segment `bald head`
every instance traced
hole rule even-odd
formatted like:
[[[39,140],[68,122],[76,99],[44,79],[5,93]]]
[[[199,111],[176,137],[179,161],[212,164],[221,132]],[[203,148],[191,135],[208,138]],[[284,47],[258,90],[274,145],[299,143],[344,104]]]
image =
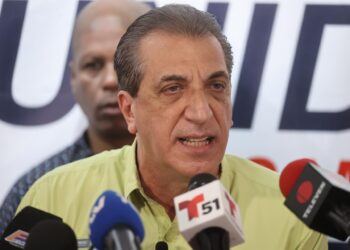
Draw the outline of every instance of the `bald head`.
[[[148,11],[148,7],[142,3],[131,0],[95,0],[88,4],[79,14],[75,24],[72,42],[72,58],[70,64],[71,82],[72,92],[77,102],[88,119],[88,134],[89,142],[94,153],[114,148],[119,148],[124,145],[132,143],[135,137],[128,132],[125,121],[119,109],[117,101],[116,94],[118,83],[115,71],[113,65],[113,56],[120,39],[132,22],[141,15]]]
[[[94,27],[94,21],[95,21],[102,17],[108,17],[113,18],[118,21],[121,27],[126,30],[127,28],[135,19],[149,10],[148,6],[140,2],[137,2],[133,0],[95,0],[90,3],[80,12],[76,21],[73,34],[72,46],[73,58],[75,53],[79,47],[79,37],[86,32],[90,32]]]

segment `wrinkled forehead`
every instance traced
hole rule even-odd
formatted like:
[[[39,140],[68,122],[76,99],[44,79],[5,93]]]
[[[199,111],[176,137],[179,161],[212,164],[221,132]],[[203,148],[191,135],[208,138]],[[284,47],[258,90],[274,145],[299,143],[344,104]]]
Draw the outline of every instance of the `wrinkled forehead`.
[[[205,55],[211,59],[215,56],[216,62],[221,61],[226,68],[222,70],[227,70],[229,75],[229,71],[228,66],[226,60],[225,52],[219,40],[213,34],[209,32],[200,34],[192,34],[177,32],[173,32],[161,30],[155,30],[143,36],[138,45],[137,50],[138,59],[141,64],[149,60],[154,56],[159,56],[158,50],[159,51],[163,50],[163,54],[161,55],[161,59],[168,56],[166,55],[171,55],[175,57],[182,54],[186,51],[189,53],[185,54],[194,58],[199,56],[197,55]],[[201,45],[201,47],[206,49],[204,51],[198,50],[197,45]],[[150,50],[154,50],[154,54],[150,53],[146,53]],[[174,51],[175,49],[177,53],[170,53]],[[190,51],[193,51],[192,55],[191,55]],[[210,55],[209,51],[213,53]]]
[[[206,54],[208,51],[198,51],[196,46],[193,47],[193,45],[201,45],[211,50],[215,50],[220,56],[224,61],[225,57],[224,52],[222,48],[220,43],[215,36],[210,33],[204,34],[199,36],[195,35],[195,36],[190,35],[181,33],[172,33],[167,31],[159,30],[155,30],[142,37],[140,40],[138,48],[138,54],[144,57],[145,54],[150,57],[154,55],[150,53],[145,53],[152,49],[155,52],[163,50],[165,54],[162,56],[166,56],[166,54],[172,54],[173,50],[177,50],[174,55],[180,55],[189,50],[201,54]],[[149,59],[147,58],[139,58],[142,59]]]
[[[210,76],[216,72],[221,72],[221,75],[228,79],[229,77],[225,60],[225,56],[220,44],[214,36],[210,35],[202,37],[193,37],[184,35],[164,33],[165,32],[156,32],[151,34],[150,34],[141,41],[138,53],[144,72],[155,74],[159,77],[163,75],[181,77],[188,80],[192,78],[195,74],[199,74],[202,80],[210,78]]]
[[[187,40],[189,44],[193,41],[206,41],[209,47],[211,45],[216,47],[223,51],[219,42],[215,36],[208,32],[208,33],[200,35],[195,35],[183,33],[167,31],[157,29],[150,32],[144,35],[140,40],[138,45],[139,53],[143,50],[147,51],[149,49],[154,49],[158,50],[163,49],[167,49],[172,50],[178,45],[185,47],[187,44]],[[181,53],[181,51],[178,52]]]

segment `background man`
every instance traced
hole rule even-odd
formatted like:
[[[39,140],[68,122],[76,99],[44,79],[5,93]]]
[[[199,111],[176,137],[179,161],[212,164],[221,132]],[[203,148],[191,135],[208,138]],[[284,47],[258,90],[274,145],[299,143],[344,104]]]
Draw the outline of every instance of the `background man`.
[[[76,142],[32,169],[16,182],[5,199],[0,209],[0,236],[11,220],[22,197],[37,179],[49,171],[61,165],[90,156],[103,151],[121,147],[126,144],[131,144],[135,137],[127,131],[126,124],[118,106],[116,95],[117,91],[117,79],[113,67],[113,57],[117,44],[129,25],[139,16],[148,10],[144,4],[128,0],[97,0],[87,5],[80,13],[75,24],[72,42],[72,59],[70,63],[71,71],[71,81],[72,91],[77,102],[87,117],[88,121],[88,128]]]
[[[326,237],[310,230],[295,218],[283,204],[283,198],[278,187],[278,175],[247,160],[224,154],[227,143],[229,130],[232,124],[230,95],[231,89],[231,71],[233,62],[231,48],[213,16],[186,5],[169,5],[148,12],[134,22],[120,40],[115,57],[115,66],[119,82],[118,103],[127,123],[129,132],[136,135],[136,139],[132,146],[126,146],[120,149],[107,152],[76,162],[51,172],[34,184],[22,201],[18,211],[29,204],[62,217],[72,227],[79,238],[88,238],[88,221],[90,210],[97,197],[107,189],[115,190],[135,205],[139,211],[145,227],[146,236],[142,244],[143,249],[154,249],[157,241],[166,241],[171,249],[190,249],[189,245],[180,234],[175,216],[173,198],[186,191],[189,179],[198,173],[207,172],[218,177],[240,207],[245,237],[245,243],[234,248],[239,250],[256,249],[327,249]]]

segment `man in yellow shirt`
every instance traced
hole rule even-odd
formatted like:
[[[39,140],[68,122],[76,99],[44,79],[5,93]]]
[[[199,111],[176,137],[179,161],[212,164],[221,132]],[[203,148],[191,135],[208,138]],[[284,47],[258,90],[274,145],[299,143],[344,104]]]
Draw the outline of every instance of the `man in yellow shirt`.
[[[170,249],[191,249],[179,232],[173,202],[174,197],[185,192],[190,178],[199,173],[206,172],[218,177],[240,208],[245,242],[233,248],[240,250],[254,249],[270,250],[293,249],[327,249],[327,242],[324,236],[307,228],[283,205],[283,199],[278,187],[278,175],[247,160],[224,154],[232,121],[231,92],[231,73],[233,61],[231,48],[214,17],[187,5],[169,5],[148,12],[135,21],[120,40],[115,57],[115,66],[119,83],[118,102],[127,124],[129,132],[137,136],[134,144],[117,150],[105,152],[89,158],[70,164],[51,172],[34,184],[22,201],[19,210],[28,205],[36,207],[59,216],[73,228],[79,239],[88,239],[88,221],[90,210],[97,197],[105,190],[112,189],[134,204],[141,216],[145,229],[146,235],[142,245],[142,249],[154,249],[157,241],[166,241]]]

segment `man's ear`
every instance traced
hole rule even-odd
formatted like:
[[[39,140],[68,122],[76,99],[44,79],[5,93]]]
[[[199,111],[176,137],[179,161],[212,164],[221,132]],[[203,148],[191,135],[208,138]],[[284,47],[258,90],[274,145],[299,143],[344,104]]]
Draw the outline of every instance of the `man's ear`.
[[[122,90],[118,92],[118,97],[117,95],[119,107],[122,113],[127,124],[128,129],[129,133],[134,134],[138,133],[137,132],[136,122],[134,110],[135,101],[134,98],[126,91]]]

